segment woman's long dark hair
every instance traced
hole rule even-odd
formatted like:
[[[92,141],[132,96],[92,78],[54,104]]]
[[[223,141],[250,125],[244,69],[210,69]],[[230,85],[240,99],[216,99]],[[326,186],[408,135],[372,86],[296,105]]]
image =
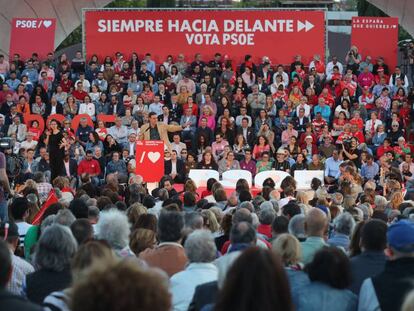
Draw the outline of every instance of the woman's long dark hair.
[[[228,271],[224,285],[219,295],[214,311],[226,311],[230,310],[245,311],[254,311],[258,310],[263,311],[289,311],[293,310],[290,288],[287,276],[282,263],[279,257],[268,250],[253,247],[244,251]]]

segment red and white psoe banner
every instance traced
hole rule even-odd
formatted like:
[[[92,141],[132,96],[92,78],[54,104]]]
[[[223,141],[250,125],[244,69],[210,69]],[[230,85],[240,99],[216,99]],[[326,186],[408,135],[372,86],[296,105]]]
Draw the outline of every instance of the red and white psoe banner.
[[[167,55],[175,55],[182,53],[191,61],[196,53],[202,53],[205,62],[210,60],[216,52],[226,55],[236,62],[241,62],[246,54],[251,54],[256,62],[263,56],[268,56],[274,64],[291,64],[295,55],[300,54],[306,63],[316,54],[320,54],[323,58],[325,49],[325,13],[321,11],[236,10],[125,10],[85,10],[84,17],[85,44],[87,57],[96,54],[100,57],[113,56],[115,52],[121,51],[128,59],[132,52],[136,52],[141,56],[149,52],[157,62],[164,61]]]
[[[392,72],[397,64],[398,50],[398,18],[394,17],[352,17],[352,25],[351,44],[357,46],[358,49],[363,58],[369,55],[375,62],[375,58],[382,56]]]
[[[164,173],[164,141],[158,141],[144,140],[142,141],[137,141],[136,144],[135,160],[136,162],[136,174],[141,176],[145,182],[158,182],[163,177]]]
[[[10,39],[10,47],[9,54],[11,58],[17,52],[21,57],[24,60],[32,56],[33,51],[37,53],[41,59],[46,57],[47,54],[54,51],[56,19],[52,18],[13,18],[12,23]]]

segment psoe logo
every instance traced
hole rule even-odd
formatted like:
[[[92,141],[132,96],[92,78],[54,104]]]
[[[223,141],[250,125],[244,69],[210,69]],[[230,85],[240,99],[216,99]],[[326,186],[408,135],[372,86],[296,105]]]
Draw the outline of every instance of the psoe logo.
[[[48,28],[53,24],[52,20],[23,20],[19,19],[17,20],[16,21],[16,28],[31,29],[37,29],[42,27],[47,28]]]

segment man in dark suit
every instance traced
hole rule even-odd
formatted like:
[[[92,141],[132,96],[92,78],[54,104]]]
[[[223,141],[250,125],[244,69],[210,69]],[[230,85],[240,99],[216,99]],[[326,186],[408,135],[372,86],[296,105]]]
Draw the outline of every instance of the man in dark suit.
[[[297,116],[292,119],[292,121],[294,125],[294,129],[298,131],[299,132],[305,132],[305,127],[310,121],[308,117],[305,117],[305,109],[303,108],[299,108],[299,112],[298,116]]]
[[[264,83],[268,85],[272,84],[273,81],[272,81],[274,73],[270,65],[269,61],[265,59],[264,61],[259,67],[258,77],[260,77],[262,78]]]
[[[110,104],[108,107],[108,115],[115,115],[120,117],[125,116],[125,108],[123,104],[119,104],[117,96],[113,95],[111,98]]]
[[[196,152],[197,150],[197,143],[200,136],[205,136],[207,145],[211,145],[214,139],[214,134],[211,128],[207,127],[207,119],[203,117],[200,122],[200,126],[197,127],[196,132],[195,130],[194,140],[192,144],[193,151]]]
[[[52,114],[63,114],[63,105],[56,101],[56,99],[52,98],[49,105],[46,105],[46,110],[45,115],[48,116]],[[53,108],[55,109],[52,109]],[[52,111],[53,110],[55,111]]]
[[[252,148],[254,144],[255,138],[254,128],[248,126],[249,119],[247,118],[243,118],[241,122],[241,126],[237,128],[236,136],[237,135],[242,134],[249,145]]]
[[[69,152],[65,152],[64,162],[65,170],[65,177],[68,177],[70,181],[71,185],[76,187],[78,185],[78,181],[77,176],[78,178],[77,169],[78,167],[77,162],[75,159],[70,157]]]
[[[164,169],[165,175],[169,175],[176,183],[182,183],[184,182],[185,174],[185,169],[184,162],[180,159],[178,159],[176,150],[171,150],[171,156],[170,160],[166,160],[164,164]]]
[[[162,114],[158,116],[158,121],[161,122],[162,122],[167,125],[174,121],[175,122],[177,122],[170,113],[168,106],[164,105],[162,108]]]
[[[175,94],[171,96],[171,99],[167,106],[168,107],[170,112],[169,112],[173,119],[178,123],[183,113],[183,111],[182,106],[177,103],[177,94],[176,96]]]
[[[268,85],[263,79],[263,77],[258,76],[257,79],[257,85],[260,93],[261,92],[265,94],[265,95],[269,95],[270,93],[270,91]]]
[[[384,252],[386,247],[387,239],[386,235],[387,231],[387,224],[383,221],[378,219],[374,219],[369,221],[362,227],[360,241],[362,248],[362,253],[351,258],[352,283],[349,289],[353,292],[358,295],[362,284],[365,279],[372,277],[380,273],[384,270],[386,259]]]

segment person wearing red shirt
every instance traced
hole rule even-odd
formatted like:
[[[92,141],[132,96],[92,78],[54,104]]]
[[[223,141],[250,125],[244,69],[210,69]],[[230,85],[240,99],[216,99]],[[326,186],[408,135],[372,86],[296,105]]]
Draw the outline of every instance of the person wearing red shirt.
[[[382,78],[386,79],[385,80],[385,83],[388,84],[389,80],[389,76],[384,73],[384,69],[382,68],[380,68],[379,70],[378,68],[377,75],[375,75],[375,84],[380,84]]]
[[[378,159],[382,157],[385,153],[392,151],[393,151],[393,146],[392,148],[390,139],[386,138],[387,139],[384,139],[383,145],[379,146],[377,150],[377,157]]]
[[[359,111],[354,111],[354,115],[352,119],[348,122],[352,125],[356,125],[359,130],[362,131],[364,127],[364,121],[360,116],[360,115]],[[361,141],[360,142],[361,144]]]
[[[341,84],[341,89],[343,92],[343,89],[348,88],[350,96],[354,96],[357,88],[357,83],[354,81],[352,81],[352,76],[350,75],[346,75],[343,81],[341,81],[340,86]]]
[[[367,86],[366,85],[363,89],[362,95],[359,98],[359,103],[360,105],[364,105],[367,110],[369,110],[374,109],[375,105],[374,104],[375,97],[374,97],[373,93],[370,92],[370,88]]]
[[[359,129],[357,124],[352,124],[351,127],[351,132],[353,137],[357,138],[359,143],[365,143],[365,137],[362,131],[362,130]]]
[[[78,166],[78,170],[77,172],[80,177],[83,174],[89,174],[91,180],[94,185],[99,185],[99,176],[101,172],[100,166],[99,162],[95,159],[93,157],[93,153],[90,149],[86,152],[85,159],[81,160]]]
[[[74,90],[72,94],[74,98],[78,101],[84,102],[85,97],[89,94],[83,90],[83,87],[82,82],[78,82],[76,86],[76,90]]]
[[[72,91],[73,83],[69,78],[68,73],[65,73],[62,77],[62,78],[59,84],[62,88],[62,91],[68,93],[70,93]]]
[[[317,136],[322,132],[322,128],[328,123],[321,117],[323,116],[319,113],[317,113],[313,121],[312,120],[312,125]]]

